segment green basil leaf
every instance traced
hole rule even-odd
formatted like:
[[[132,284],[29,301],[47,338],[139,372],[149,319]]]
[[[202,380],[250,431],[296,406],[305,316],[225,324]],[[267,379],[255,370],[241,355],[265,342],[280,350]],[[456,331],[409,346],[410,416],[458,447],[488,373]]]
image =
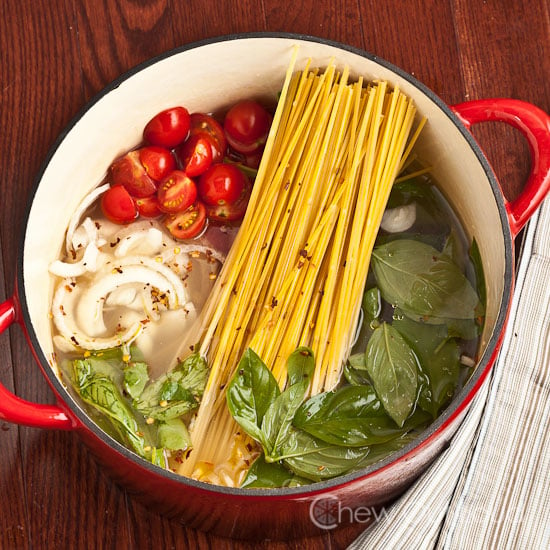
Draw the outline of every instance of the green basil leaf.
[[[101,373],[96,373],[91,362],[87,359],[73,361],[73,384],[83,401],[92,407],[101,415],[109,421],[112,426],[126,444],[142,457],[146,456],[145,449],[146,443],[138,425],[137,420],[132,411],[126,403],[112,379]]]
[[[184,422],[178,418],[175,418],[168,421],[159,423],[158,428],[158,440],[160,445],[164,448],[171,450],[185,450],[191,447],[191,439],[186,426]]]
[[[312,397],[301,406],[294,418],[294,425],[321,440],[335,445],[350,446],[365,446],[383,443],[395,438],[425,422],[429,417],[425,414],[416,412],[404,422],[403,427],[398,427],[394,421],[387,415],[373,388],[366,386],[345,386],[334,392],[328,392]]]
[[[432,414],[434,418],[438,416],[439,412],[450,400],[454,394],[460,376],[460,349],[456,341],[448,336],[447,326],[441,325],[430,325],[419,323],[405,317],[398,315],[392,324],[408,342],[414,350],[419,360],[422,371],[426,374],[428,381],[427,387],[421,389],[418,403],[420,407]]]
[[[209,374],[209,370],[205,359],[198,353],[193,353],[177,365],[170,374],[170,377],[178,381],[179,385],[186,388],[198,397],[202,396]]]
[[[278,462],[267,463],[262,453],[255,461],[249,469],[245,478],[241,485],[241,488],[275,488],[293,486],[300,486],[310,484],[309,480],[298,478],[295,474]]]
[[[142,393],[149,379],[148,368],[147,364],[143,362],[131,362],[123,369],[124,375],[124,379],[123,383],[124,389],[132,399],[138,399]]]
[[[233,418],[245,431],[249,435],[262,444],[264,448],[268,447],[265,436],[261,429],[262,422],[267,409],[281,393],[275,378],[259,357],[252,349],[248,348],[244,353],[239,363],[235,374],[227,387],[226,398],[229,410]]]
[[[352,446],[364,446],[382,442],[392,438],[402,431],[387,415],[372,386],[345,386],[334,392],[326,392],[313,397],[304,403],[297,412],[294,419],[294,425],[321,440],[335,445]]]
[[[170,420],[188,413],[198,407],[208,376],[208,370],[205,359],[197,353],[191,355],[169,372],[147,385],[133,405],[145,416],[164,421]]]
[[[320,441],[302,430],[292,429],[281,450],[280,460],[298,476],[314,481],[331,478],[348,472],[355,469],[369,452],[369,447],[348,447],[333,445]]]
[[[349,361],[344,364],[343,374],[345,378],[349,384],[358,386],[365,385],[370,385],[370,380],[366,374],[366,365],[359,367],[354,367],[352,363]],[[364,357],[364,354],[358,354],[360,355]]]
[[[379,328],[375,329],[367,346],[366,355],[367,370],[376,392],[389,416],[401,427],[415,406],[418,384],[418,375],[417,358],[409,345],[396,329],[387,323],[383,323]]]
[[[406,314],[455,319],[474,319],[479,302],[477,294],[468,280],[451,259],[431,246],[411,239],[399,239],[374,248],[371,264],[383,298],[389,303],[402,309]]]
[[[308,380],[312,377],[315,367],[315,363],[313,351],[310,348],[303,346],[297,348],[294,352],[292,352],[287,361],[288,386],[291,386],[307,378]]]
[[[370,451],[358,465],[358,468],[365,468],[388,457],[395,452],[399,451],[408,444],[415,440],[419,435],[420,431],[409,431],[398,437],[394,438],[387,442],[380,444],[371,446]]]
[[[375,320],[379,317],[381,313],[382,305],[380,291],[377,287],[372,287],[365,292],[362,299],[362,306],[365,316],[365,320],[369,323]]]
[[[137,409],[142,414],[146,417],[161,421],[168,421],[182,416],[196,409],[200,405],[198,400],[189,390],[183,389],[179,389],[179,399],[176,401],[162,401],[157,405],[146,407],[143,406]]]
[[[292,385],[282,392],[268,408],[266,412],[261,425],[261,429],[265,437],[265,441],[268,446],[264,448],[267,457],[277,454],[277,451],[288,435],[291,428],[293,418],[297,410],[304,400],[309,384],[309,378],[300,381]]]

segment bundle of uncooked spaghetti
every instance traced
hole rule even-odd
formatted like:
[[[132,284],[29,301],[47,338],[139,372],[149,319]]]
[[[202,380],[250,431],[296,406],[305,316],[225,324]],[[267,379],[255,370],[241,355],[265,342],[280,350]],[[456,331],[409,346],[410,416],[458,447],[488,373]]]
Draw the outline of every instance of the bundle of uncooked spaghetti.
[[[307,68],[294,74],[292,62],[287,74],[245,218],[213,291],[203,311],[200,351],[206,357],[211,370],[209,380],[192,430],[193,450],[181,467],[181,473],[208,480],[204,474],[227,460],[239,431],[226,407],[224,390],[247,347],[251,347],[271,370],[282,388],[286,382],[286,359],[298,345],[311,346],[315,355],[315,373],[310,390],[311,395],[337,386],[355,334],[372,250],[391,187],[419,131],[410,137],[415,111],[412,101],[397,89],[382,81],[349,83],[349,70],[345,67],[340,74],[332,62],[324,71]]]

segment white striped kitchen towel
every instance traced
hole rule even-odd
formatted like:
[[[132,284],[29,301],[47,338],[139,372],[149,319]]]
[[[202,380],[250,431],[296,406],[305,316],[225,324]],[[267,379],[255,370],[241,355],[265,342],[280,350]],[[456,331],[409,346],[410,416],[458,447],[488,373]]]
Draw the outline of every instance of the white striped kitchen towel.
[[[491,376],[473,402],[469,412],[450,445],[424,475],[370,527],[349,546],[349,550],[378,549],[434,549],[455,550],[484,548],[550,550],[550,204],[548,199],[531,221],[525,238],[508,327],[501,352]]]

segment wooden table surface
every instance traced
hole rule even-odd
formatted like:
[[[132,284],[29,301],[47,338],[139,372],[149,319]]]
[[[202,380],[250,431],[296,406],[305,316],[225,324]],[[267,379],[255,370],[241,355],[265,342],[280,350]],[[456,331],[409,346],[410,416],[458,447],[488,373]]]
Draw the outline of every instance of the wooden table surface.
[[[545,0],[304,0],[300,1],[238,0],[0,0],[0,187],[2,194],[0,218],[2,301],[14,293],[15,268],[28,196],[34,184],[34,177],[54,140],[85,102],[121,73],[156,54],[197,40],[224,34],[263,30],[305,33],[344,42],[367,50],[413,74],[448,103],[493,96],[511,97],[527,100],[550,112],[550,4]],[[10,425],[0,420],[0,548],[198,548],[233,549],[264,548],[344,548],[363,529],[359,524],[312,539],[276,543],[259,542],[254,544],[220,539],[158,516],[153,508],[136,503],[99,468],[75,434]],[[36,402],[51,404],[54,400],[33,359],[20,328],[12,327],[0,340],[0,382],[21,397]],[[486,123],[475,130],[509,198],[516,196],[529,170],[526,144],[510,128]]]

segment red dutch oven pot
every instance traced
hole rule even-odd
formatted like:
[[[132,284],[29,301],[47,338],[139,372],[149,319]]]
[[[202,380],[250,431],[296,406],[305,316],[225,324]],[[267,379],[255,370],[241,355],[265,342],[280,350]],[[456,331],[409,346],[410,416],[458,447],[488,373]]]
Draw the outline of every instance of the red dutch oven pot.
[[[37,404],[22,400],[0,385],[0,418],[8,422],[48,429],[72,430],[78,433],[115,480],[165,514],[177,518],[194,527],[229,537],[280,539],[308,535],[325,526],[314,518],[323,503],[337,502],[346,509],[379,506],[401,494],[429,465],[449,442],[494,363],[501,343],[513,291],[514,269],[514,239],[547,194],[550,184],[550,117],[535,106],[521,101],[500,98],[472,101],[449,107],[410,75],[370,54],[336,43],[295,35],[250,34],[224,37],[182,47],[135,69],[110,85],[77,116],[56,143],[38,175],[25,226],[14,295],[0,306],[0,327],[2,332],[15,322],[22,327],[39,366],[56,397],[57,405]],[[414,99],[419,112],[429,119],[417,147],[421,157],[430,160],[436,180],[459,216],[469,236],[478,242],[485,269],[487,293],[486,323],[476,371],[440,417],[405,449],[366,469],[305,487],[277,489],[238,489],[213,486],[182,477],[150,464],[133,454],[100,430],[67,392],[56,371],[49,315],[52,285],[47,273],[48,264],[58,256],[68,220],[82,198],[101,180],[111,160],[140,141],[143,125],[156,113],[169,106],[183,104],[191,111],[216,111],[244,97],[275,97],[282,83],[292,47],[299,45],[298,70],[311,57],[313,66],[324,66],[332,56],[339,65],[349,64],[353,76],[388,80]],[[522,194],[515,201],[506,201],[491,167],[468,130],[472,124],[497,120],[517,128],[528,141],[532,167]],[[47,213],[56,212],[55,220]]]

